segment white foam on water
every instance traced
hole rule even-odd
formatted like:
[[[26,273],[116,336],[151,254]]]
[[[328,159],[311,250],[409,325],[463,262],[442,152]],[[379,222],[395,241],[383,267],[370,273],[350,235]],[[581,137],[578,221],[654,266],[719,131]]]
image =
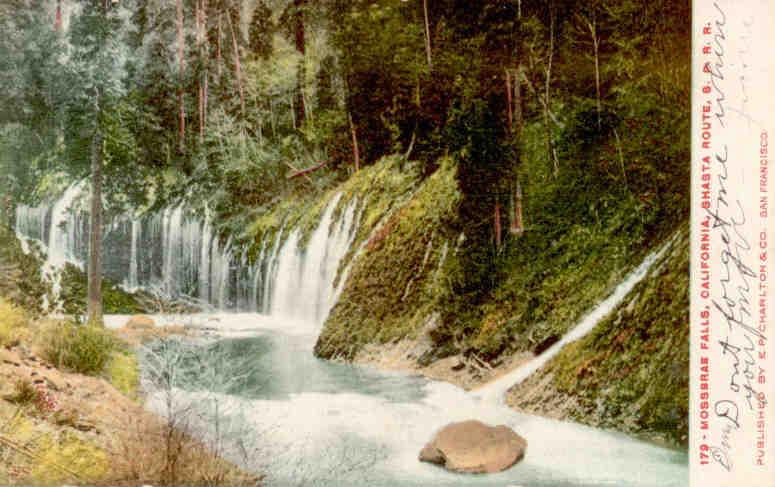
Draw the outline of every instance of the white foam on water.
[[[520,414],[496,402],[483,399],[450,384],[430,381],[395,372],[389,373],[321,361],[294,361],[295,348],[287,346],[288,323],[265,315],[217,315],[217,328],[227,337],[273,336],[276,358],[286,357],[288,370],[272,375],[272,380],[291,380],[297,376],[315,377],[320,368],[335,376],[343,385],[340,392],[298,392],[267,399],[255,399],[231,395],[175,390],[177,400],[191,404],[202,404],[216,396],[224,411],[243,417],[245,436],[256,441],[248,458],[232,450],[231,458],[245,467],[268,475],[268,485],[286,486],[297,485],[401,485],[414,486],[437,485],[488,485],[556,486],[560,485],[677,486],[686,484],[688,472],[684,453],[666,449],[619,434],[567,422]],[[417,460],[419,451],[438,429],[449,423],[473,418],[492,424],[506,424],[528,439],[528,450],[524,460],[506,472],[484,476],[460,476]],[[361,387],[389,379],[391,388],[418,391],[400,399]],[[148,407],[159,414],[164,412],[160,393],[150,395]],[[206,425],[202,425],[200,435],[208,435]],[[306,328],[300,323],[300,337]]]
[[[192,298],[216,309],[235,311],[258,311],[294,320],[305,319],[312,329],[319,329],[337,297],[334,282],[339,263],[350,248],[358,227],[357,198],[341,205],[342,193],[331,198],[307,242],[301,246],[302,234],[300,228],[280,229],[270,242],[268,235],[263,237],[261,250],[254,260],[249,257],[247,249],[238,247],[230,237],[223,240],[214,226],[208,210],[203,218],[192,215],[182,203],[141,218],[130,216],[114,221],[110,227],[103,251],[103,268],[107,276],[123,284],[126,290],[152,289],[169,298]],[[57,296],[59,289],[58,271],[68,262],[83,268],[88,246],[88,213],[82,209],[70,212],[73,203],[83,192],[85,183],[72,185],[53,205],[36,207],[18,206],[16,213],[16,231],[20,239],[40,239],[48,255],[45,271],[53,276],[52,285]]]

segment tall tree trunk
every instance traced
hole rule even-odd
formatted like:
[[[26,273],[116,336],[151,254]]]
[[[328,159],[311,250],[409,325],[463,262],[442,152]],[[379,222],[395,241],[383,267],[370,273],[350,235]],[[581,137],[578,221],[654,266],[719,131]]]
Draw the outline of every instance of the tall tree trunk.
[[[102,241],[102,162],[103,137],[99,127],[93,135],[91,161],[91,198],[88,276],[87,319],[89,323],[102,323],[103,312],[101,287],[102,273],[102,251],[101,247]]]
[[[199,136],[200,144],[203,139],[204,133],[204,126],[203,103],[204,98],[202,77],[200,72],[197,82],[197,106],[198,114],[197,114],[199,129]],[[200,68],[204,59],[202,55],[202,10],[200,4],[200,0],[195,0],[196,42],[197,50],[200,61]]]
[[[502,239],[502,232],[501,215],[500,202],[496,199],[494,211],[494,222],[495,244],[497,249],[501,249]]]
[[[178,129],[179,149],[182,153],[185,149],[185,127],[186,121],[184,101],[184,71],[185,67],[184,48],[184,23],[183,0],[176,0],[176,21],[178,60]]]
[[[222,74],[222,46],[221,42],[222,34],[222,13],[219,11],[217,19],[216,58],[216,64],[218,81],[220,81]]]
[[[517,179],[512,198],[512,210],[510,232],[513,235],[519,235],[523,233],[524,227],[522,209],[522,191],[519,179]]]
[[[356,127],[350,114],[348,114],[352,140],[354,160],[354,168],[356,172],[359,171],[360,165],[360,154],[358,142],[357,133]]]
[[[513,131],[513,122],[514,116],[512,102],[512,89],[511,74],[508,68],[505,71],[505,78],[507,114],[508,131],[510,135]]]
[[[55,19],[54,29],[58,32],[62,30],[62,0],[57,0]]]
[[[522,91],[521,87],[522,71],[522,65],[520,60],[517,64],[514,82],[514,93],[513,108],[514,114],[514,127],[517,137],[521,137],[522,130],[524,123],[522,104]]]
[[[594,14],[591,21],[587,20],[588,27],[593,41],[593,46],[595,66],[596,95],[597,111],[597,123],[599,131],[602,127],[601,116],[602,109],[601,104],[601,88],[599,60],[599,40],[596,29],[596,20]]]
[[[303,91],[306,83],[306,42],[304,18],[304,5],[307,0],[294,0],[294,18],[295,40],[295,47],[301,58],[300,62],[297,69],[297,89],[294,98],[294,103],[296,126],[300,127],[304,122],[306,115],[306,110],[305,99]]]
[[[555,13],[553,3],[550,7],[550,22],[549,41],[547,63],[545,71],[544,107],[544,119],[547,151],[550,162],[553,164],[553,173],[555,178],[559,175],[559,163],[552,139],[550,120],[550,93],[551,77],[554,51],[555,23],[556,13]]]
[[[431,38],[429,20],[428,4],[428,0],[423,0],[424,23],[425,29],[425,42],[427,62],[429,69],[432,69],[432,59]]]
[[[207,66],[208,62],[207,55],[206,43],[205,43],[207,32],[206,24],[207,20],[207,0],[196,0],[196,16],[197,26],[196,30],[197,48],[200,61],[200,72],[198,78],[198,108],[199,130],[200,143],[204,138],[206,123],[207,89],[208,77]]]
[[[203,90],[204,90],[203,97],[203,113],[204,125],[206,126],[208,111],[208,106],[209,74],[209,44],[207,41],[207,33],[208,31],[207,26],[208,16],[207,14],[209,6],[207,0],[202,0],[203,6],[203,13],[202,22],[204,47],[203,48],[204,66],[203,79],[204,83]]]
[[[521,82],[523,76],[522,72],[523,40],[523,36],[521,6],[521,0],[518,0],[518,21],[516,35],[515,51],[516,57],[516,66],[514,84],[514,122],[517,138],[521,138],[523,123],[522,93]]]
[[[227,21],[230,32],[232,42],[232,46],[235,68],[235,75],[240,101],[240,107],[243,121],[245,117],[245,96],[242,77],[242,73],[239,46],[230,12],[227,14]]]

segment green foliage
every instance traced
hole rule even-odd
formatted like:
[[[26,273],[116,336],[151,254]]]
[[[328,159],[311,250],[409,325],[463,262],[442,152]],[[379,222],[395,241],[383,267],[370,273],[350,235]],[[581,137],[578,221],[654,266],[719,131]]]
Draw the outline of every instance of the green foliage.
[[[475,101],[470,106],[456,107],[451,120],[448,139],[458,153],[457,186],[462,194],[462,200],[458,208],[457,230],[465,235],[466,244],[461,250],[461,267],[465,270],[456,281],[456,293],[467,295],[468,300],[478,302],[478,296],[491,290],[496,283],[497,269],[494,218],[495,205],[506,207],[508,198],[504,182],[512,180],[511,173],[515,165],[514,156],[503,142],[504,130],[489,106],[482,101]]]
[[[139,366],[138,359],[136,355],[133,351],[124,349],[120,347],[116,347],[111,356],[107,364],[105,372],[107,379],[112,385],[124,395],[133,399],[138,399],[138,390],[140,385]]]
[[[563,349],[545,368],[527,382],[513,390],[510,395],[518,405],[528,406],[520,397],[529,389],[550,376],[552,390],[563,397],[573,397],[570,418],[665,439],[671,443],[685,445],[688,437],[689,318],[688,314],[689,248],[688,230],[684,227],[664,256],[643,282],[635,287],[628,300],[599,324],[591,334]]]
[[[31,251],[28,255],[23,252],[20,242],[9,228],[0,223],[0,271],[4,275],[0,282],[0,300],[6,300],[19,308],[36,315],[42,312],[43,302],[50,292],[50,285],[44,281],[41,275],[41,270],[43,259],[36,245],[31,243]]]
[[[406,133],[405,129],[415,124],[411,119],[412,107],[420,104],[419,84],[421,77],[427,76],[427,67],[424,60],[422,27],[412,17],[411,8],[396,2],[384,2],[357,1],[349,3],[342,13],[343,17],[339,22],[334,41],[343,56],[342,62],[349,89],[347,105],[358,131],[359,143],[364,159],[370,162],[376,161],[382,155],[400,150],[402,145],[408,144],[412,132]]]
[[[264,1],[259,0],[256,4],[249,27],[249,46],[253,54],[263,59],[267,59],[272,54],[273,40],[273,36],[275,27],[272,21],[272,11]]]
[[[13,304],[8,302],[4,299],[0,298],[0,347],[4,347],[14,345],[19,339],[29,324],[29,318],[23,309]]]
[[[63,310],[66,314],[76,316],[84,316],[86,309],[87,283],[87,274],[71,263],[67,263],[60,272],[60,299],[63,305]],[[141,303],[139,294],[132,294],[121,289],[118,285],[103,277],[102,286],[103,309],[106,314],[140,314],[148,311]]]
[[[74,372],[90,375],[99,375],[104,371],[113,357],[114,352],[118,346],[116,339],[109,331],[98,325],[86,324],[81,324],[71,321],[51,323],[41,331],[40,344],[42,355],[45,359],[59,367],[63,367]]]

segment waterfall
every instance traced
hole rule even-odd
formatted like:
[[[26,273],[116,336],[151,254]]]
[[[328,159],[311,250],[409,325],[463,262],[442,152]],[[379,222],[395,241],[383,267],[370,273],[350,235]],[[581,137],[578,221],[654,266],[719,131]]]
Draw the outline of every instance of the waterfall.
[[[15,227],[18,234],[40,242],[45,242],[47,233],[46,221],[49,210],[48,206],[32,207],[21,205],[17,208],[15,222]]]
[[[141,229],[140,221],[135,219],[131,220],[131,238],[130,259],[129,274],[128,279],[125,283],[125,287],[132,291],[138,288],[138,264],[137,257],[138,247]]]
[[[38,242],[46,249],[46,259],[41,270],[43,277],[51,283],[54,297],[58,297],[61,287],[59,271],[67,262],[83,268],[85,257],[84,249],[88,246],[88,237],[85,231],[85,226],[88,222],[84,213],[76,205],[77,198],[82,194],[84,183],[78,183],[69,187],[53,205],[42,205],[34,207],[19,204],[16,209],[15,222],[15,232],[23,244],[23,249],[29,250],[25,240],[33,240]]]
[[[334,285],[340,261],[348,251],[356,235],[358,202],[354,199],[341,206],[343,195],[337,194],[326,205],[316,226],[306,242],[301,229],[282,226],[275,235],[264,235],[259,243],[259,253],[252,258],[248,248],[238,247],[230,237],[224,241],[215,229],[208,211],[203,218],[194,215],[181,204],[144,217],[125,216],[113,221],[103,243],[103,270],[105,275],[131,291],[139,289],[154,290],[169,298],[189,298],[221,310],[252,311],[321,324],[333,305],[337,294]],[[88,250],[88,212],[71,207],[85,187],[82,183],[70,187],[53,205],[34,207],[19,205],[16,211],[16,232],[20,237],[38,240],[47,248],[46,270],[50,273],[71,262],[83,269]],[[55,278],[55,293],[59,289]]]
[[[599,322],[622,303],[625,298],[639,282],[643,279],[654,264],[671,244],[671,239],[659,249],[648,255],[639,266],[628,275],[614,290],[608,297],[601,302],[586,315],[567,333],[556,343],[539,355],[511,372],[479,388],[474,394],[480,398],[502,402],[508,390],[522,382],[539,369],[560,352],[565,345],[580,339],[592,331]]]
[[[270,287],[266,289],[266,295],[270,297],[270,314],[297,319],[318,324],[322,324],[335,301],[335,291],[334,282],[340,262],[350,248],[355,235],[355,225],[356,201],[351,202],[344,210],[337,221],[334,221],[334,213],[341,198],[341,193],[330,201],[323,212],[319,225],[312,234],[303,249],[299,244],[301,237],[299,229],[293,229],[282,246],[270,260]]]
[[[76,184],[68,188],[60,199],[56,201],[51,210],[51,219],[48,233],[47,254],[47,264],[50,269],[60,268],[69,262],[82,267],[84,260],[83,255],[79,255],[79,249],[88,245],[83,226],[84,220],[83,212],[73,208],[73,204],[82,191],[82,185]]]

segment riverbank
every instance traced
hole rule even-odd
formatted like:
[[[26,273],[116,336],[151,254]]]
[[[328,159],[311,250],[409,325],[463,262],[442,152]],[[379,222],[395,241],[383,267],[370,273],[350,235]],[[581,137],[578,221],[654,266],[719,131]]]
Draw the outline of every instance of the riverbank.
[[[688,285],[688,231],[683,227],[674,236],[644,278],[610,312],[603,316],[588,335],[564,347],[548,362],[508,390],[503,399],[508,406],[517,411],[559,420],[570,420],[591,426],[619,431],[668,447],[685,447],[687,426],[688,366],[688,304],[685,290]],[[437,349],[432,338],[438,318],[432,315],[415,336],[380,344],[374,343],[363,346],[352,359],[354,363],[386,370],[396,370],[450,383],[469,391],[478,389],[517,369],[542,353],[549,347],[503,355],[489,364],[474,352],[454,354],[443,358],[427,360]]]
[[[474,355],[467,357],[462,354],[457,354],[425,364],[420,363],[420,358],[434,351],[433,343],[426,331],[418,338],[407,338],[385,344],[370,344],[363,347],[351,361],[355,364],[385,370],[395,371],[419,375],[434,380],[451,383],[467,391],[471,391],[499,378],[531,360],[535,355],[529,352],[523,352],[507,357],[495,366],[485,362]]]
[[[53,362],[46,339],[52,329],[62,332],[67,323],[48,319],[32,320],[19,308],[3,302],[0,326],[4,331],[0,347],[0,485],[117,485],[124,486],[169,484],[184,479],[193,483],[209,481],[210,485],[251,486],[260,485],[259,477],[246,473],[217,456],[167,418],[144,410],[136,347],[150,340],[191,331],[182,327],[162,329],[134,325],[114,331],[103,330],[88,339],[94,341],[97,335],[115,341],[115,347],[101,370],[88,373],[77,373],[71,358],[67,366]],[[84,351],[90,346],[85,339],[78,346]]]

